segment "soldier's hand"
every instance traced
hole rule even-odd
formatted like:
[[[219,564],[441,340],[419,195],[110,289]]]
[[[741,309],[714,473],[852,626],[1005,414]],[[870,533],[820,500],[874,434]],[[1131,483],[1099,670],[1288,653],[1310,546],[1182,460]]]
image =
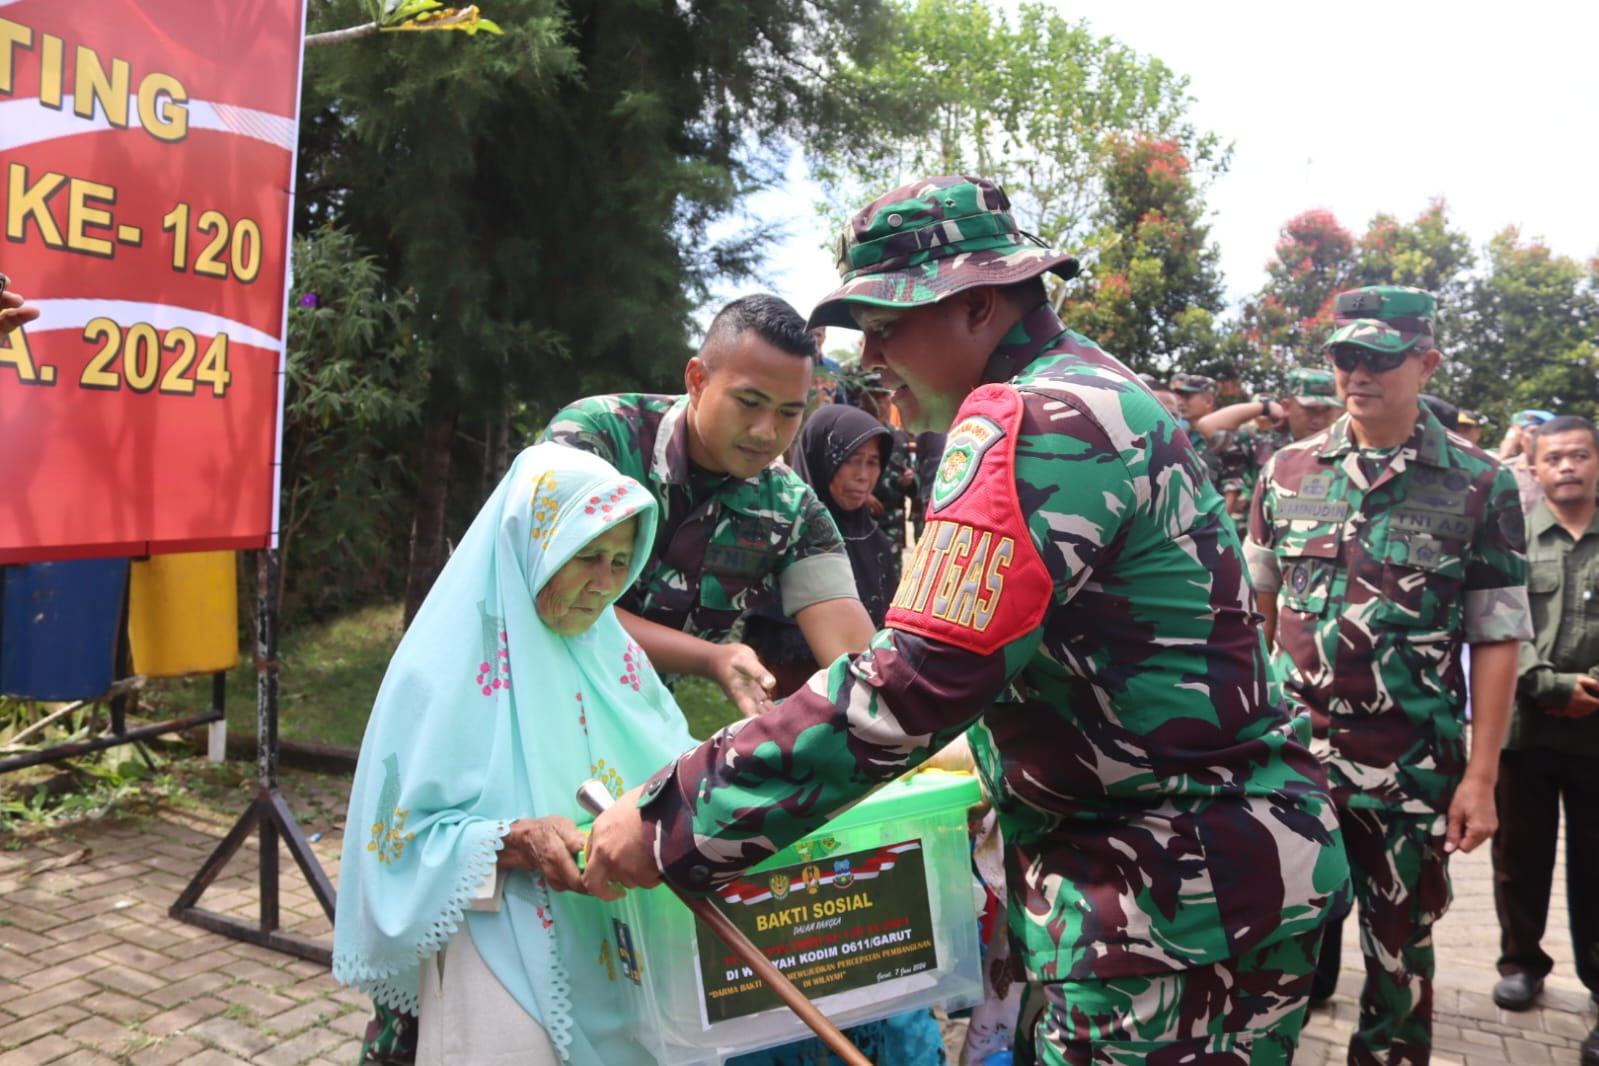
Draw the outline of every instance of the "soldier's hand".
[[[1444,849],[1447,854],[1456,851],[1470,852],[1493,835],[1498,824],[1493,785],[1468,774],[1457,788],[1448,810],[1446,837]]]
[[[1565,707],[1552,713],[1557,716],[1576,719],[1585,717],[1599,710],[1599,679],[1584,675],[1578,675],[1571,695]]]
[[[880,519],[885,512],[885,505],[881,500],[874,496],[868,495],[866,502],[866,506],[869,512],[874,519]]]
[[[712,661],[712,676],[742,715],[747,718],[755,717],[772,707],[771,692],[777,681],[760,662],[754,650],[744,643],[718,645]]]
[[[600,899],[611,901],[621,898],[625,888],[650,887],[661,882],[661,877],[646,839],[638,804],[642,789],[641,785],[625,793],[608,809],[597,817],[589,835],[586,865],[583,875],[584,890]]]
[[[4,275],[0,275],[0,337],[25,324],[38,318],[40,311],[36,308],[24,306],[23,297],[19,294],[5,289]]]

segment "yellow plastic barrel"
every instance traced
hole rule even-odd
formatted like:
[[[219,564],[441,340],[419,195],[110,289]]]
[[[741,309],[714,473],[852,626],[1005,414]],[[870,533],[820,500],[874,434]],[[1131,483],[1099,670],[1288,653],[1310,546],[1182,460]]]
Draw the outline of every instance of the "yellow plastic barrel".
[[[238,616],[235,551],[222,551],[157,556],[132,563],[129,590],[129,635],[135,673],[151,677],[172,677],[231,669],[238,661]]]

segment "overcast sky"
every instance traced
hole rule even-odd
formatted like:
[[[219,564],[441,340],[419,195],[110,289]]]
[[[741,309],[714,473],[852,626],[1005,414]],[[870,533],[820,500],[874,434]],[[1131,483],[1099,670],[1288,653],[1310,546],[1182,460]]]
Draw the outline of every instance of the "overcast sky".
[[[1583,260],[1599,253],[1599,94],[1594,83],[1599,36],[1599,3],[1532,0],[1497,5],[1397,0],[1382,5],[1114,0],[1092,6],[1062,0],[1060,10],[1189,76],[1194,123],[1234,143],[1232,165],[1207,190],[1212,240],[1220,246],[1227,293],[1234,304],[1260,287],[1282,223],[1306,209],[1325,207],[1358,236],[1379,210],[1410,221],[1437,195],[1447,199],[1450,221],[1479,247],[1507,224],[1520,226],[1524,238],[1542,238],[1554,251]],[[806,313],[837,281],[810,208],[815,195],[803,188],[803,166],[795,164],[800,190],[757,200],[755,209],[789,225],[792,234],[773,257],[766,283]]]

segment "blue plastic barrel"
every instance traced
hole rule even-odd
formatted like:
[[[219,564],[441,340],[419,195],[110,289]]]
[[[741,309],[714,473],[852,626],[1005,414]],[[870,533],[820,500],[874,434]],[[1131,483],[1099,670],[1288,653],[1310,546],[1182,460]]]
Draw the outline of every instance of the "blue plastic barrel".
[[[3,592],[0,596],[0,693],[32,700],[62,701],[95,698],[109,691],[114,678],[116,650],[128,573],[128,559],[107,559],[18,565],[4,568]]]

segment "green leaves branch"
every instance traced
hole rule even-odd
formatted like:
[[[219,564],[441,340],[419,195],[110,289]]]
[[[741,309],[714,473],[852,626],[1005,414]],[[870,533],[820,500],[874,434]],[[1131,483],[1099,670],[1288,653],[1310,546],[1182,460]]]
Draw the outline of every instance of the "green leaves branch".
[[[500,35],[503,31],[496,23],[483,17],[475,3],[461,7],[447,6],[440,0],[360,0],[370,19],[366,24],[309,35],[303,40],[306,48],[358,39],[380,32],[458,30],[473,36],[480,31]]]

